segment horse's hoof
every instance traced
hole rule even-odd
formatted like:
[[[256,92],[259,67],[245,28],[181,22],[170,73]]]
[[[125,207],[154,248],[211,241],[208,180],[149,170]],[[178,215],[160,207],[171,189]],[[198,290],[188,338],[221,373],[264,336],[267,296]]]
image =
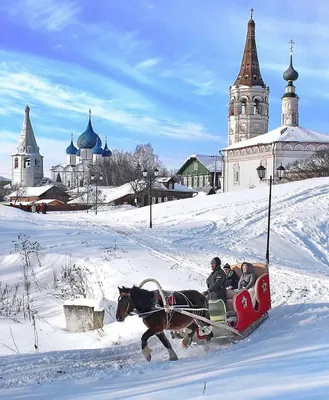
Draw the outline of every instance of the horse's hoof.
[[[178,360],[178,358],[175,352],[173,351],[175,350],[169,350],[169,361],[174,361]]]
[[[192,340],[189,336],[185,336],[182,341],[181,344],[181,345],[184,349],[188,348],[191,344]]]
[[[150,362],[152,357],[150,353],[146,358],[146,361]]]

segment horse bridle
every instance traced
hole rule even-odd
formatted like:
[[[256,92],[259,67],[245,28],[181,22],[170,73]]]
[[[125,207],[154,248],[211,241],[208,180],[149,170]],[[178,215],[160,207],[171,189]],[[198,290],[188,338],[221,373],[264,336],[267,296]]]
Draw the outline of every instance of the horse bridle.
[[[127,316],[129,307],[130,305],[130,298],[131,300],[130,292],[126,292],[124,293],[120,293],[118,300],[118,303],[123,297],[127,297],[129,301],[127,302],[127,306],[125,311],[124,314],[126,316]]]

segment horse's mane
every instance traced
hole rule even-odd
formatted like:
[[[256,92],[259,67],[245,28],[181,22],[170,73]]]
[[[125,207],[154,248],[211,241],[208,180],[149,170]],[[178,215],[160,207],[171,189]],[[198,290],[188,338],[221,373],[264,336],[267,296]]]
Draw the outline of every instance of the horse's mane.
[[[137,310],[140,311],[140,309],[147,310],[151,308],[154,296],[154,292],[143,289],[140,288],[134,285],[130,290],[130,294],[133,301],[135,305]]]

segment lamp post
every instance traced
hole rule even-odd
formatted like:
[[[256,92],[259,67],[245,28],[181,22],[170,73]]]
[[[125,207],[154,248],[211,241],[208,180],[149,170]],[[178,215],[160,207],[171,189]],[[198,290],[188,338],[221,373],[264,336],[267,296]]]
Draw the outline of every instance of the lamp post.
[[[153,179],[152,173],[148,172],[145,168],[143,172],[143,177],[146,178],[149,176],[149,196],[150,214],[150,223],[149,227],[152,228],[152,185],[153,181],[159,174],[159,172],[157,168],[155,168],[153,172],[154,173],[154,177]]]
[[[98,179],[101,183],[103,179],[103,177],[102,175],[96,176],[92,174],[91,177],[91,181],[95,181],[95,186],[96,190],[95,197],[95,213],[97,216],[98,199]]]
[[[270,227],[271,209],[272,191],[272,187],[273,183],[276,178],[271,176],[270,174],[269,183],[269,195],[268,210],[268,214],[267,235],[266,256],[266,260],[267,268],[269,265],[269,253],[270,231]],[[265,179],[266,169],[263,165],[260,165],[260,166],[256,168],[258,176],[261,181],[267,181],[267,179]],[[281,164],[277,169],[277,180],[281,180],[285,172],[285,168]]]

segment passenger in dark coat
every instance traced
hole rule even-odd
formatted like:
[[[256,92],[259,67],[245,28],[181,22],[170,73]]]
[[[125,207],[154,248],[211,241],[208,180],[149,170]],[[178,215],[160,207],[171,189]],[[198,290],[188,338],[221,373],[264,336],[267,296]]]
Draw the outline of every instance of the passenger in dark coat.
[[[226,293],[226,275],[221,268],[221,260],[217,257],[211,260],[211,266],[213,271],[212,272],[207,279],[206,282],[208,289],[204,294],[210,296],[208,297],[212,300],[222,299],[225,303],[227,298]]]
[[[252,264],[247,262],[244,262],[241,267],[242,271],[242,274],[239,281],[238,285],[238,289],[247,289],[247,290],[251,288],[255,285],[256,280],[256,276],[254,272],[254,268]]]
[[[240,278],[239,277],[235,271],[231,269],[230,265],[228,263],[224,265],[223,270],[225,272],[226,276],[226,285],[227,289],[237,289]]]

